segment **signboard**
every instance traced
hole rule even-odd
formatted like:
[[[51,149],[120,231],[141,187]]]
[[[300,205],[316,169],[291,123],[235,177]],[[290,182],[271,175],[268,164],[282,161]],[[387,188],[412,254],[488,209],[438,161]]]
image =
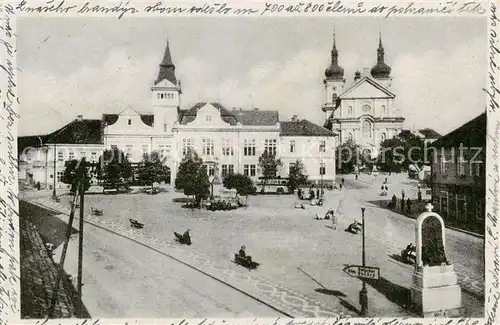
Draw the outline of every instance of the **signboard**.
[[[379,279],[380,275],[380,271],[378,267],[362,266],[355,265],[351,265],[344,268],[343,271],[349,275],[353,277],[369,279]]]

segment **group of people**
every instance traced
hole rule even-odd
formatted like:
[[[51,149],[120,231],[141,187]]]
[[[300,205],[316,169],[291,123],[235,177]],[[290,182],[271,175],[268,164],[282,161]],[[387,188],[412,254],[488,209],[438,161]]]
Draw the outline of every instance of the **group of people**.
[[[332,227],[335,231],[337,224],[337,216],[336,216],[334,211],[333,208],[330,208],[326,213],[324,217],[323,218],[321,217],[316,213],[315,215],[317,220],[332,220]]]

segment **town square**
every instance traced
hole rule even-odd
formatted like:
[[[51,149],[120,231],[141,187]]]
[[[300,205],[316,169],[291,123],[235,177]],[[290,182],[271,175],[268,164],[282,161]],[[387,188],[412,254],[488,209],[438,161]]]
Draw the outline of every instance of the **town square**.
[[[72,48],[90,43],[84,37],[103,22],[83,26],[60,20],[72,31],[56,66],[50,54],[51,41],[61,45],[52,26],[41,24],[38,64],[19,58],[27,85],[36,83],[41,74],[62,91],[58,100],[38,89],[41,104],[28,102],[25,116],[33,126],[18,137],[20,194],[22,314],[24,318],[79,318],[256,317],[484,317],[485,262],[484,258],[486,121],[480,71],[475,71],[474,63],[483,52],[473,50],[449,29],[442,29],[435,41],[422,41],[431,26],[448,26],[432,19],[415,25],[395,20],[383,23],[370,19],[364,27],[349,20],[302,21],[302,27],[280,20],[270,23],[274,31],[253,42],[240,23],[220,23],[206,19],[197,24],[176,21],[160,28],[164,36],[150,36],[149,28],[129,30],[136,45],[102,46],[83,56]],[[450,23],[479,43],[483,26],[479,19]],[[451,83],[459,76],[479,74],[468,79],[470,98],[458,100],[462,88]],[[217,39],[226,47],[221,53],[216,50],[214,35],[232,25],[235,31]],[[414,32],[414,39],[426,43],[410,50],[402,49],[417,44],[402,37],[397,28]],[[314,41],[305,36],[313,26],[324,31]],[[461,67],[439,66],[446,54]],[[288,31],[303,41],[279,40]],[[102,40],[121,30],[110,24]],[[33,42],[26,40],[22,45],[33,52]],[[28,18],[20,28],[35,28]],[[204,56],[216,58],[212,65],[202,61]],[[443,42],[449,42],[443,53],[437,52]],[[451,109],[462,104],[459,114]],[[263,26],[249,25],[257,32]],[[297,56],[289,54],[304,47]],[[31,106],[40,105],[41,114]]]

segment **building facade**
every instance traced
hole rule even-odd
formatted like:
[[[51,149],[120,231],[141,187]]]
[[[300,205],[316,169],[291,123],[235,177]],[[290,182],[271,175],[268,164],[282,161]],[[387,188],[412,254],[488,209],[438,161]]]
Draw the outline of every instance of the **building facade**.
[[[158,76],[151,89],[152,110],[151,114],[142,114],[130,107],[118,114],[104,114],[102,120],[85,120],[80,118],[48,136],[25,137],[24,141],[31,144],[30,149],[36,148],[36,138],[40,139],[41,148],[33,151],[38,158],[34,159],[25,151],[20,157],[20,161],[24,161],[24,172],[28,181],[45,183],[50,187],[53,181],[52,177],[59,177],[64,169],[64,161],[85,155],[88,161],[100,156],[104,150],[116,147],[125,152],[131,162],[141,162],[143,154],[158,150],[169,170],[172,184],[176,176],[178,167],[187,150],[194,150],[203,160],[209,175],[214,176],[215,182],[221,182],[223,177],[231,173],[241,173],[249,176],[255,181],[262,174],[258,162],[260,155],[265,151],[276,154],[284,163],[279,173],[282,177],[287,177],[290,164],[299,159],[303,162],[310,180],[316,182],[333,183],[335,178],[335,139],[336,133],[306,120],[280,121],[278,111],[261,110],[257,109],[226,108],[219,103],[201,102],[182,110],[180,104],[182,92],[181,84],[176,76],[168,43],[160,66]],[[52,164],[54,153],[57,157],[55,172]],[[44,171],[38,170],[35,166],[45,166]],[[56,187],[67,186],[56,181]],[[95,134],[85,130],[93,127]]]
[[[431,172],[432,201],[436,212],[440,214],[448,224],[464,227],[484,234],[485,200],[486,191],[485,185],[486,129],[486,112],[431,144],[432,159]]]
[[[363,72],[356,71],[353,80],[348,84],[344,76],[344,69],[339,65],[336,44],[334,35],[333,48],[331,52],[331,65],[326,69],[324,82],[325,92],[324,102],[322,109],[325,114],[325,127],[339,134],[337,146],[350,140],[359,145],[365,154],[370,153],[371,156],[377,156],[380,149],[380,143],[384,140],[397,135],[401,132],[404,119],[394,104],[395,95],[391,88],[392,84],[391,69],[385,62],[385,54],[381,37],[379,41],[379,46],[377,52],[377,64],[370,70],[364,67]]]

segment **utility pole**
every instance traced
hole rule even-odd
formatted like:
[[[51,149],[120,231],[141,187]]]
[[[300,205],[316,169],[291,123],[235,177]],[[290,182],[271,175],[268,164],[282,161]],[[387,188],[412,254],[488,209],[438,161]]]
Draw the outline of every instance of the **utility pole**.
[[[54,141],[53,146],[54,144],[54,149],[53,166],[53,199],[55,200],[57,199],[56,188],[56,176],[57,178],[56,171],[56,144]]]
[[[59,266],[59,270],[54,289],[48,314],[48,318],[53,318],[54,313],[58,297],[59,285],[61,281],[64,270],[64,265],[65,259],[70,237],[71,236],[72,226],[74,218],[75,207],[77,196],[79,195],[78,190],[73,199],[72,207],[71,207],[69,219],[66,231],[66,235],[64,244],[60,260]]]
[[[368,299],[367,295],[366,282],[364,278],[362,278],[362,282],[363,282],[362,288],[359,294],[359,299],[361,307],[361,315],[365,317],[369,316],[368,315]],[[366,266],[365,253],[366,252],[365,247],[365,207],[361,207],[362,215],[362,266],[364,267]]]
[[[84,216],[84,189],[83,178],[84,174],[82,172],[82,178],[79,185],[80,199],[80,205],[79,209],[80,214],[79,227],[79,236],[78,259],[78,270],[77,287],[78,297],[79,299],[77,307],[77,317],[82,318],[82,285],[83,287],[82,278],[83,252],[83,238]],[[86,166],[81,166],[83,172],[85,167]],[[84,161],[82,159],[82,164]]]

